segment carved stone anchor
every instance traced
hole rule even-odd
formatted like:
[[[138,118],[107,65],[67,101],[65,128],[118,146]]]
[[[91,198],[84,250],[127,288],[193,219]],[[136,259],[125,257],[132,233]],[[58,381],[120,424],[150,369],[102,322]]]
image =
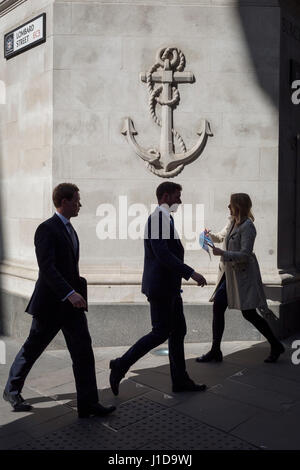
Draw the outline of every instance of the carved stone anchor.
[[[145,149],[138,144],[135,138],[137,134],[132,119],[128,117],[124,119],[124,126],[122,132],[134,152],[145,161],[147,167],[150,171],[158,176],[165,178],[175,177],[183,170],[184,166],[194,161],[199,157],[206,145],[208,137],[212,135],[208,121],[202,119],[198,133],[199,138],[195,145],[187,152],[185,144],[181,136],[173,127],[173,113],[180,100],[180,95],[178,89],[178,84],[185,83],[192,83],[195,81],[194,76],[191,72],[184,72],[185,64],[185,58],[182,52],[178,48],[171,47],[160,49],[157,53],[156,62],[148,73],[142,73],[140,76],[141,80],[146,83],[150,95],[149,100],[149,107],[151,115],[154,121],[161,128],[160,149],[155,148]],[[182,153],[175,153],[174,140],[176,136]],[[159,119],[156,113],[156,107],[158,103],[161,107],[161,119]]]

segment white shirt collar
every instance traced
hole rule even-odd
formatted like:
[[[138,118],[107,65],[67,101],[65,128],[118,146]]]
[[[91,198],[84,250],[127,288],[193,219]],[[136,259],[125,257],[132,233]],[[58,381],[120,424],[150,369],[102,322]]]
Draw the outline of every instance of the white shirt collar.
[[[56,211],[55,213],[62,221],[65,225],[71,222],[65,217],[63,215]]]
[[[165,206],[161,205],[157,207],[160,209],[158,210],[161,210],[164,214],[168,216],[169,219],[170,217],[170,212]]]

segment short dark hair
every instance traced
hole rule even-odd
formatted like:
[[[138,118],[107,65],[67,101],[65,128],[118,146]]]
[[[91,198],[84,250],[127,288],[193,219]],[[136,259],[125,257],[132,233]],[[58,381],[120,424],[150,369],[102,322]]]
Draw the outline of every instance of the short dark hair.
[[[79,192],[79,188],[74,184],[70,183],[62,183],[60,184],[54,188],[52,197],[54,205],[56,208],[61,207],[62,200],[65,199],[71,200],[76,192]]]
[[[161,199],[164,193],[172,194],[176,191],[182,191],[182,189],[181,185],[173,182],[163,182],[158,186],[156,190],[156,194],[158,201]]]

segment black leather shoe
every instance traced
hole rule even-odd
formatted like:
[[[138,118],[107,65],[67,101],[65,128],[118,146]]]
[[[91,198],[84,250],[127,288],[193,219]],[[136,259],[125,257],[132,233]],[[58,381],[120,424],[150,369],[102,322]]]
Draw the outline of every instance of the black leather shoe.
[[[120,382],[125,375],[124,371],[118,366],[118,361],[116,358],[115,360],[111,360],[109,366],[111,370],[110,377],[110,384],[113,394],[117,396],[119,393],[119,386]]]
[[[271,346],[271,350],[270,355],[263,361],[266,363],[273,363],[277,361],[280,355],[284,353],[285,351],[285,349],[283,345],[279,342],[277,346]]]
[[[11,405],[16,412],[29,411],[33,408],[32,407],[29,403],[25,401],[21,395],[21,394],[14,395],[4,391],[3,394],[3,399],[11,404]]]
[[[172,390],[174,393],[183,392],[196,392],[205,391],[207,388],[208,387],[204,384],[197,384],[195,383],[191,380],[192,381],[188,381],[181,384],[173,384],[172,389]]]
[[[112,412],[116,409],[116,407],[112,405],[107,407],[104,406],[99,403],[90,406],[86,408],[80,408],[78,411],[78,417],[81,418],[88,418],[91,416],[98,416],[102,417],[107,415]]]
[[[196,358],[196,362],[202,363],[213,362],[222,362],[223,360],[223,355],[221,351],[216,351],[210,350],[209,352],[201,356]]]

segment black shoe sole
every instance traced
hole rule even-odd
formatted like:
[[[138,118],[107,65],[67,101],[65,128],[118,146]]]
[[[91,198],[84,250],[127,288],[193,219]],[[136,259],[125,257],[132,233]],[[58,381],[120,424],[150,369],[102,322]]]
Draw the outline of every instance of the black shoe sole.
[[[175,393],[193,392],[202,392],[206,390],[207,390],[207,386],[203,384],[203,386],[202,386],[197,389],[179,388],[172,388],[172,392]]]
[[[113,407],[113,408],[107,411],[108,412],[98,413],[98,414],[92,411],[86,411],[78,412],[78,418],[88,418],[92,416],[99,417],[104,417],[108,415],[116,410],[116,407]]]
[[[217,358],[207,359],[203,359],[200,357],[198,358],[197,358],[194,360],[198,363],[204,363],[217,362],[221,362],[223,361],[223,357]]]
[[[279,359],[280,355],[284,353],[285,351],[285,349],[283,345],[278,352],[272,354],[272,351],[271,354],[263,361],[266,363],[275,363]]]
[[[3,393],[3,399],[10,404],[13,409],[14,412],[26,412],[32,410],[33,407],[29,404],[20,403],[19,405],[13,405],[7,396]]]

